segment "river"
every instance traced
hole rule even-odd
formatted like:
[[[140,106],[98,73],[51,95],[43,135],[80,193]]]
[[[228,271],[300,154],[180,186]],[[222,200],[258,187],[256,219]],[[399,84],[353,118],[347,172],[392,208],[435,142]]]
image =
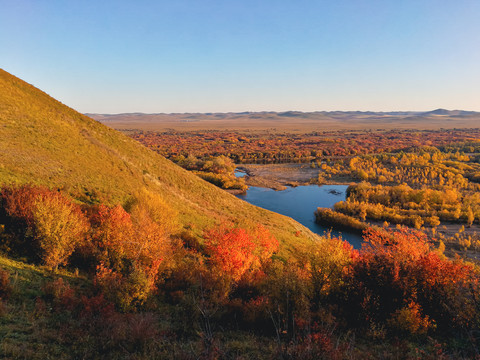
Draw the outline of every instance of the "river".
[[[335,203],[339,201],[345,200],[347,185],[325,185],[321,186],[313,185],[305,185],[307,186],[290,187],[282,191],[275,191],[271,189],[256,187],[250,187],[245,194],[237,195],[237,197],[257,206],[291,217],[311,230],[316,233],[322,235],[331,229],[315,223],[314,211],[319,207],[332,208]],[[341,237],[346,240],[358,249],[361,247],[362,237],[358,234],[346,231],[341,232],[332,229],[332,235]]]

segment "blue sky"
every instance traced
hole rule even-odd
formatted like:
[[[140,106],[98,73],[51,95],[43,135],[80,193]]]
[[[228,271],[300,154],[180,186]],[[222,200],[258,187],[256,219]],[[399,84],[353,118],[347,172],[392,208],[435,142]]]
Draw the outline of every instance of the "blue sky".
[[[128,1],[0,0],[0,67],[38,87],[64,103],[82,112],[116,113],[125,112],[183,112],[359,110],[429,110],[441,107],[451,109],[480,110],[480,1],[476,0],[288,0],[212,0]]]

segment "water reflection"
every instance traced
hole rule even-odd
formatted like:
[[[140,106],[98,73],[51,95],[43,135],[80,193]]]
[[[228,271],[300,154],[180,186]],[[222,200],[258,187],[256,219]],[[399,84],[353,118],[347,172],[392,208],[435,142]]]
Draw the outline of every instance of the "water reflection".
[[[236,169],[234,173],[235,177],[240,178],[244,177],[248,174],[247,173],[241,170],[237,169]]]

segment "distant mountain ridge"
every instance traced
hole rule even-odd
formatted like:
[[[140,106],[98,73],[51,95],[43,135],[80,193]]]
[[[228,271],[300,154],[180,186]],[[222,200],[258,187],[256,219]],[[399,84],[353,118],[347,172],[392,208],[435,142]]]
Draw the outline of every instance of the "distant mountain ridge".
[[[330,115],[337,115],[341,114],[350,115],[390,115],[413,116],[446,115],[453,116],[476,115],[480,115],[480,112],[460,110],[449,110],[441,108],[429,111],[379,111],[381,112],[373,111],[315,111],[311,112],[293,111],[276,112],[274,111],[264,111],[252,112],[248,111],[240,112],[221,112],[193,113],[189,112],[181,113],[145,113],[141,112],[108,114],[106,113],[85,113],[85,115],[96,118],[105,117],[105,120],[112,117],[125,116],[146,116],[144,115],[185,116],[199,115],[208,116],[219,116],[250,115],[266,115],[264,114],[275,115],[281,117],[298,117],[321,114]]]
[[[455,110],[451,110],[441,109],[442,108],[427,112],[422,113],[425,115],[438,115],[457,116],[462,116],[475,115],[480,113],[473,111]]]
[[[114,114],[87,114],[91,117],[116,129],[125,130],[180,131],[203,130],[255,130],[306,132],[313,131],[379,129],[413,129],[470,128],[480,128],[480,112],[459,110],[436,109],[431,111],[398,111],[384,112],[362,111],[323,111],[309,112],[293,111],[275,112],[271,111],[257,112],[200,113],[176,113],[168,114],[164,113],[150,114],[136,113]]]

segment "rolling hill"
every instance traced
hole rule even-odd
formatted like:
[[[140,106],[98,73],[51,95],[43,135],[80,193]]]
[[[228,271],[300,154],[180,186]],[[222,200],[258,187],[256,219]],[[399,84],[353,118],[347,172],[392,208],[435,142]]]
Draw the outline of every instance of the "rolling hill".
[[[45,93],[1,69],[0,71],[0,184],[41,184],[62,189],[78,200],[83,202],[100,201],[110,204],[124,203],[132,193],[141,188],[146,188],[161,195],[172,207],[179,211],[179,222],[199,237],[205,228],[225,221],[246,225],[254,223],[262,223],[281,241],[283,251],[289,251],[297,244],[318,237],[303,226],[291,219],[251,205],[204,181],[124,135],[62,104]]]

